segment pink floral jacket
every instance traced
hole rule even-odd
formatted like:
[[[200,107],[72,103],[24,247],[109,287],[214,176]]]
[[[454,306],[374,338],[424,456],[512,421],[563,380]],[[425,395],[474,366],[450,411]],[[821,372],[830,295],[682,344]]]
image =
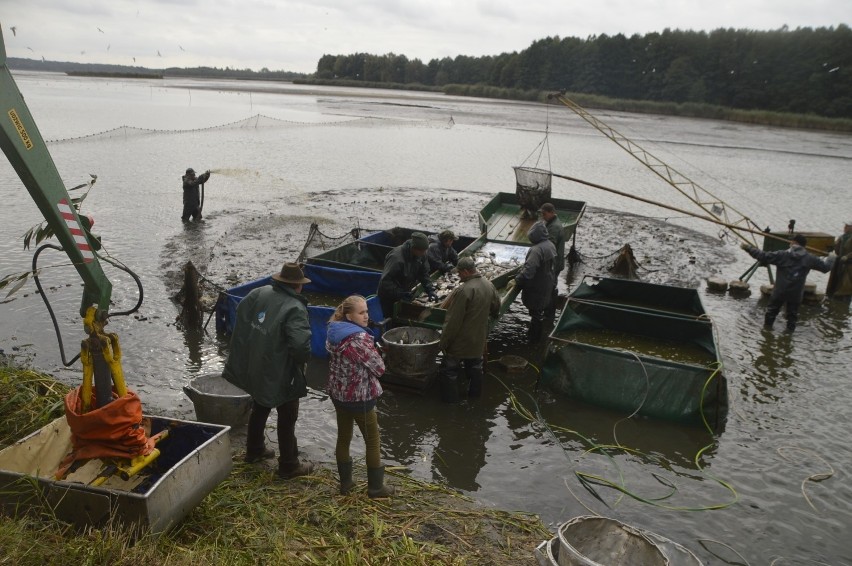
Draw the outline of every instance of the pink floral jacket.
[[[373,338],[366,330],[352,323],[340,321],[329,323],[326,348],[330,355],[328,383],[326,389],[333,399],[343,402],[354,402],[375,400],[383,393],[378,379],[385,371],[384,362],[374,343]]]

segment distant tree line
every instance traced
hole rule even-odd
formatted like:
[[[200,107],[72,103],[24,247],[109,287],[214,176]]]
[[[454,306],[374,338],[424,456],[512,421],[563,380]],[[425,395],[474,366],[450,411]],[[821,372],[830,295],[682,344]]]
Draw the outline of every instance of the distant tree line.
[[[159,78],[168,77],[230,78],[235,79],[280,80],[290,80],[309,76],[309,74],[285,71],[270,71],[267,67],[255,72],[249,68],[244,69],[208,67],[151,69],[146,67],[109,64],[64,62],[47,60],[39,60],[9,57],[6,62],[11,69],[86,74],[102,76],[126,76],[131,75],[143,77],[149,75]]]
[[[438,87],[449,85],[478,85],[525,91],[566,91],[614,98],[679,103],[698,103],[739,109],[812,114],[834,118],[852,118],[852,29],[843,23],[835,28],[783,28],[771,31],[719,29],[710,32],[670,30],[627,37],[621,34],[592,36],[586,39],[550,37],[533,42],[526,50],[492,56],[472,57],[462,55],[431,60],[427,63],[398,54],[374,55],[362,53],[347,55],[325,55],[318,61],[316,79],[411,84]]]

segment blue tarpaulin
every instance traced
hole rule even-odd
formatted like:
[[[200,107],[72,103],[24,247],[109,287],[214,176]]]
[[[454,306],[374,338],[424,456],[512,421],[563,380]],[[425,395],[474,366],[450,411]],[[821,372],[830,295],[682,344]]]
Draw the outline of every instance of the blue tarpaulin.
[[[367,298],[370,321],[381,322],[384,318],[376,293],[381,273],[339,269],[311,264],[303,265],[304,275],[312,281],[303,287],[303,293],[316,293],[339,296],[341,301],[350,294],[359,294]],[[263,278],[232,288],[221,294],[216,304],[216,328],[219,333],[230,334],[233,330],[237,305],[251,290],[271,283],[271,276]],[[308,305],[308,313],[312,333],[311,344],[312,355],[319,357],[327,357],[325,346],[327,323],[334,311],[333,307]],[[371,329],[372,333],[378,337],[379,329]]]

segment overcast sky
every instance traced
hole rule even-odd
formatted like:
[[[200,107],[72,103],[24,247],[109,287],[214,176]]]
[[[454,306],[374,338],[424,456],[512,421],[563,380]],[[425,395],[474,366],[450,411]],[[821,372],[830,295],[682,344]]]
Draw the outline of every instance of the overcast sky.
[[[434,58],[489,55],[522,50],[535,40],[550,36],[631,35],[671,29],[710,31],[719,28],[767,30],[789,27],[829,27],[852,22],[851,0],[372,0],[0,0],[0,20],[8,56],[65,61],[140,65],[153,68],[206,66],[314,72],[319,59],[323,54],[396,53],[427,62]]]

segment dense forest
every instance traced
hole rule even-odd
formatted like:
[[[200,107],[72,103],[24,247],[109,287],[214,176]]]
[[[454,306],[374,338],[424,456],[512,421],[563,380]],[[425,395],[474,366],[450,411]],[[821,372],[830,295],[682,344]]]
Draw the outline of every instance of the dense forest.
[[[316,78],[377,83],[413,84],[434,87],[456,84],[527,90],[558,90],[623,99],[681,103],[695,103],[741,109],[812,114],[833,118],[852,118],[852,28],[842,24],[834,28],[783,28],[771,31],[720,29],[709,32],[671,30],[627,37],[621,34],[592,36],[586,39],[550,37],[533,42],[526,50],[492,56],[472,57],[462,55],[431,60],[427,63],[396,54],[374,55],[359,53],[348,55],[324,55],[318,62]]]

